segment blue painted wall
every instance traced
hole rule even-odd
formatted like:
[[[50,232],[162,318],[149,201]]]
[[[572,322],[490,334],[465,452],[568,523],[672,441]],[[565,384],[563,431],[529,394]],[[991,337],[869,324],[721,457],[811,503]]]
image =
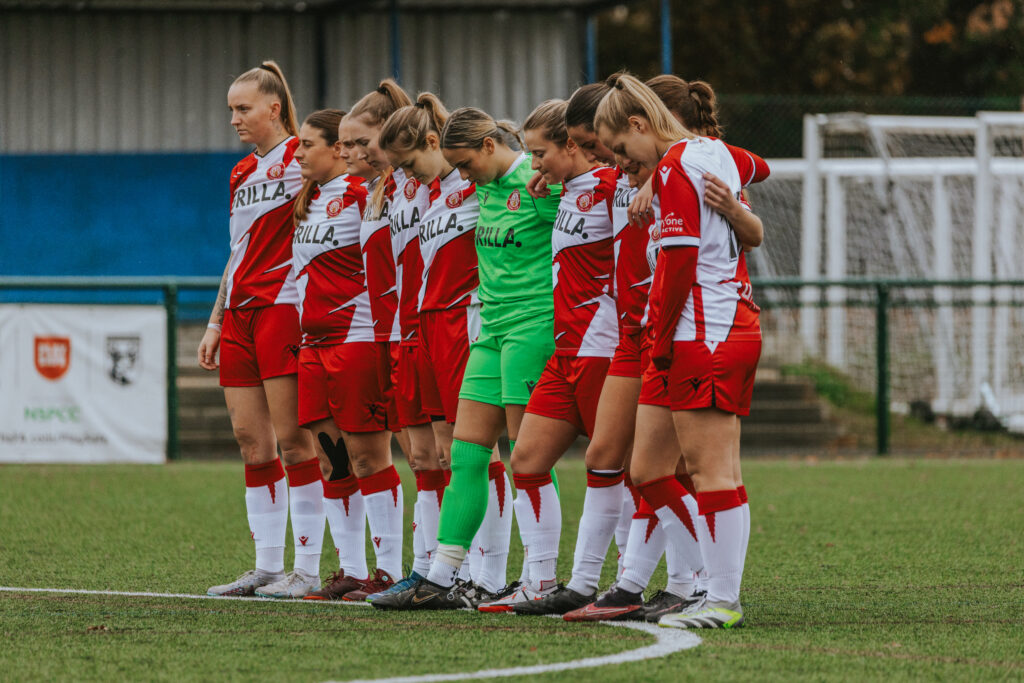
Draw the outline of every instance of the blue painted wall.
[[[228,175],[241,155],[235,152],[191,154],[0,155],[0,275],[221,275],[228,253]]]
[[[228,213],[228,177],[231,169],[244,153],[163,154],[41,155],[0,155],[0,275],[57,276],[61,275],[120,276],[200,275],[220,276],[229,252]],[[55,297],[62,301],[145,301],[154,297],[119,293],[92,295],[73,293]],[[0,300],[38,301],[54,298],[54,294],[0,292]],[[195,301],[198,310],[207,309],[213,293],[187,294],[185,303]]]

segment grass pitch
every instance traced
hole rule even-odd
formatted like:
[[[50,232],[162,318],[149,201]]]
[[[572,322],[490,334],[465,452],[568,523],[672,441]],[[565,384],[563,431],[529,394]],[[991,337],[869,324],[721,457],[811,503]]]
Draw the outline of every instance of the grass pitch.
[[[753,461],[744,466],[753,523],[743,596],[747,627],[735,632],[700,632],[701,646],[660,659],[573,672],[594,680],[861,680],[865,679],[1024,680],[1024,460],[868,460],[849,462]],[[648,634],[600,625],[570,624],[554,619],[464,613],[393,613],[313,602],[279,603],[0,592],[0,668],[4,680],[275,680],[316,681],[459,672],[565,661],[634,649],[654,641]],[[161,466],[8,466],[0,468],[0,586],[11,586],[200,594],[252,566],[252,548],[245,519],[241,464],[184,462]],[[568,579],[585,482],[582,461],[560,463],[564,526],[559,576]],[[515,534],[508,578],[517,576],[522,554]],[[407,514],[411,514],[412,477],[403,467]],[[333,553],[324,552],[322,574],[336,568]],[[602,588],[613,578],[614,543]],[[663,568],[651,586],[663,586]]]

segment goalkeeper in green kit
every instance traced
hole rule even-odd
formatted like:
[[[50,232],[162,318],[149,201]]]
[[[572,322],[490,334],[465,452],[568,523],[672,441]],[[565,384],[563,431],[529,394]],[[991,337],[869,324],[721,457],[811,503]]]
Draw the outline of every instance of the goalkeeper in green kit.
[[[504,592],[490,593],[479,588],[468,591],[453,590],[460,567],[488,509],[489,479],[497,469],[504,475],[502,463],[491,466],[495,443],[506,427],[513,446],[533,387],[554,350],[551,236],[561,188],[555,185],[547,198],[534,199],[525,188],[533,173],[529,155],[512,149],[519,139],[515,126],[507,122],[497,121],[479,109],[468,107],[453,111],[442,132],[441,145],[445,159],[465,178],[474,181],[480,209],[475,239],[478,262],[482,326],[478,339],[472,344],[459,397],[451,459],[452,476],[442,502],[438,545],[428,577],[403,592],[377,598],[372,605],[382,609],[450,609],[472,607],[501,598]],[[513,501],[500,501],[510,523]]]

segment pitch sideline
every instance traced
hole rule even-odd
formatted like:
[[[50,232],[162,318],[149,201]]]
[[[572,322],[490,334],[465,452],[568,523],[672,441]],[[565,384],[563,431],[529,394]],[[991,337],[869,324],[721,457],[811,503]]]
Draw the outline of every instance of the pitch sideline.
[[[300,602],[308,604],[315,602],[297,599],[291,600],[258,597],[218,596],[191,594],[142,592],[98,590],[46,588],[33,588],[0,586],[0,592],[17,593],[46,593],[92,595],[104,595],[130,597],[141,597],[218,600],[268,602],[277,603],[291,603]],[[318,604],[329,604],[350,607],[370,607],[370,603],[362,602],[332,601],[314,601]]]

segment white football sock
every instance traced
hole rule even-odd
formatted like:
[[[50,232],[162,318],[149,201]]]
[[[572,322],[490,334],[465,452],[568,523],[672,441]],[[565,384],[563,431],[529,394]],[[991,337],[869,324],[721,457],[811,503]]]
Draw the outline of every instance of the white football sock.
[[[319,576],[320,561],[325,522],[325,514],[323,502],[323,483],[318,459],[314,457],[306,461],[287,467],[291,521],[295,551],[295,559],[294,568],[308,575]]]
[[[257,569],[269,573],[280,573],[284,571],[284,550],[288,516],[288,488],[285,481],[285,473],[278,458],[271,462],[253,466],[245,465],[246,492],[245,496],[247,515],[252,538],[255,545]]]
[[[559,499],[549,473],[535,474],[514,474],[515,486],[520,493],[515,502],[516,510],[525,547],[529,555],[529,564],[530,586],[537,590],[544,590],[555,583],[557,561],[562,520]]]
[[[400,480],[394,467],[390,466],[384,470],[359,480],[360,488],[363,496],[375,554],[377,568],[385,571],[397,582],[402,576],[403,494]]]
[[[572,575],[568,588],[583,595],[591,595],[596,591],[608,549],[622,513],[624,492],[623,475],[621,470],[612,472],[598,471],[588,471],[588,482],[576,542]]]
[[[666,544],[665,532],[661,526],[656,515],[644,501],[633,518],[626,551],[623,556],[623,571],[617,581],[620,587],[631,592],[642,592],[646,589],[655,570],[665,552]]]
[[[363,498],[358,488],[358,481],[354,475],[349,475],[345,479],[324,482],[324,505],[340,568],[346,576],[363,579],[368,577],[365,543],[366,518]]]
[[[453,586],[466,554],[466,549],[457,545],[439,544],[427,578],[431,582],[444,587],[449,587]]]
[[[618,552],[616,577],[620,576],[624,569],[624,558],[628,544],[629,535],[633,520],[633,516],[636,512],[639,495],[627,476],[624,483],[622,498],[622,506],[619,520],[616,527],[614,536]]]
[[[469,551],[472,579],[475,584],[490,592],[496,592],[506,585],[507,562],[510,544],[513,514],[512,489],[503,464],[499,462],[492,462],[489,467],[489,489],[488,508],[480,529],[476,535]]]
[[[737,490],[698,492],[698,500],[701,513],[697,529],[708,577],[707,582],[707,601],[714,603],[738,603],[743,569],[743,539],[744,515]]]

